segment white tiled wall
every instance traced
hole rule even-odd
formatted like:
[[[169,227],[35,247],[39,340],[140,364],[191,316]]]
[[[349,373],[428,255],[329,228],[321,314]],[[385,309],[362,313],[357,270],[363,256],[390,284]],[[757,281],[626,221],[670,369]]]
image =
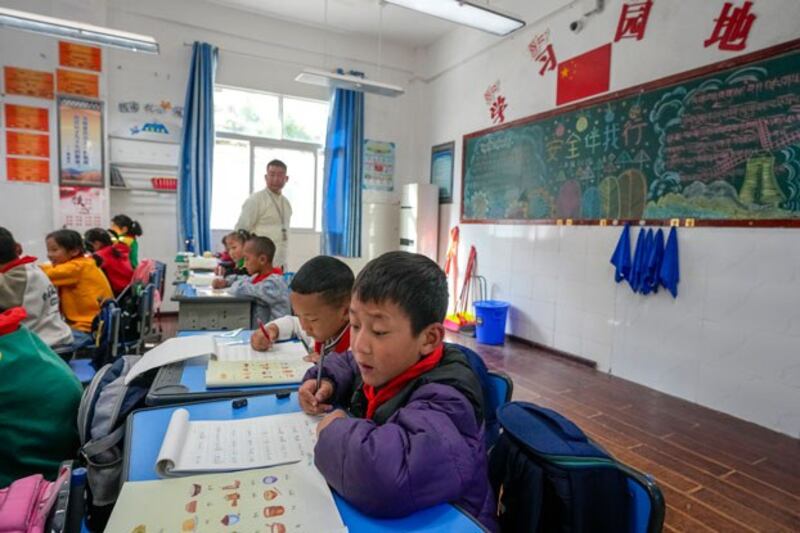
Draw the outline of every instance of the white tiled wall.
[[[626,283],[616,284],[610,258],[622,229],[613,227],[461,225],[461,242],[479,249],[478,272],[487,278],[491,297],[512,303],[506,332],[597,362],[599,369],[796,436],[800,433],[800,238],[793,229],[764,230],[696,228],[678,230],[681,279],[677,300],[664,290],[649,296],[634,294]],[[639,229],[632,228],[633,242]]]

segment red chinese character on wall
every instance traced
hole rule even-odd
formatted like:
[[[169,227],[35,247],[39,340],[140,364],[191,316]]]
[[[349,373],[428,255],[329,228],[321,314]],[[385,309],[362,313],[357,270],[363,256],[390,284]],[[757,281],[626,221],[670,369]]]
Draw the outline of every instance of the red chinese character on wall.
[[[739,51],[745,49],[748,36],[753,23],[757,18],[755,14],[749,13],[753,3],[747,0],[742,7],[733,7],[732,2],[726,2],[723,7],[719,17],[715,19],[716,24],[710,38],[704,41],[704,46],[706,47],[719,42],[718,49],[728,51]]]
[[[619,19],[614,42],[617,42],[624,38],[634,38],[640,41],[644,36],[650,12],[653,2],[649,0],[642,2],[635,2],[623,4],[621,13]]]
[[[505,120],[504,111],[508,106],[505,99],[502,95],[498,95],[492,104],[490,108],[490,116],[494,124],[503,123]]]
[[[557,61],[552,44],[548,44],[544,50],[536,57],[536,61],[543,63],[539,71],[539,75],[544,75],[546,71],[555,70],[557,66]]]

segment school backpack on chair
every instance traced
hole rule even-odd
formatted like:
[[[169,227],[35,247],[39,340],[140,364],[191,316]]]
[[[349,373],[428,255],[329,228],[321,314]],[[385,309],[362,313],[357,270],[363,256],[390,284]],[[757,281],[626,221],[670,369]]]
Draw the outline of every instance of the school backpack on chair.
[[[616,533],[628,531],[630,505],[626,479],[613,458],[595,444],[574,424],[554,411],[526,402],[509,402],[498,409],[497,416],[503,430],[497,443],[490,452],[489,465],[490,480],[498,500],[498,518],[502,531],[515,532],[569,532]]]
[[[119,492],[121,484],[125,422],[127,415],[143,405],[154,375],[152,371],[138,377],[129,384],[124,383],[125,377],[141,356],[126,355],[104,366],[97,372],[89,386],[85,389],[78,412],[78,428],[81,445],[80,455],[87,467],[87,477],[92,506],[99,507],[109,506],[115,502]]]

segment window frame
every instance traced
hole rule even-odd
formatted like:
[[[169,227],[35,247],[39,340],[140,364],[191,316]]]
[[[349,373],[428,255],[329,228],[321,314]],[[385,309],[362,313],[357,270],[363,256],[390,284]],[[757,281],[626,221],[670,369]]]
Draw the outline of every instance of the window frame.
[[[218,138],[222,139],[248,142],[250,151],[249,164],[250,171],[249,184],[249,196],[261,188],[256,189],[256,178],[254,170],[256,148],[292,150],[311,153],[314,158],[314,172],[312,224],[311,228],[299,228],[290,226],[289,231],[300,234],[320,234],[321,220],[317,219],[318,192],[321,188],[320,180],[325,178],[320,175],[319,160],[324,144],[312,142],[284,139],[284,98],[329,104],[330,103],[323,100],[279,94],[266,91],[262,91],[219,84],[215,84],[215,90],[219,88],[237,91],[258,93],[277,97],[279,114],[281,138],[265,137],[222,131],[215,129],[215,145]],[[230,228],[213,228],[217,230],[226,230]]]

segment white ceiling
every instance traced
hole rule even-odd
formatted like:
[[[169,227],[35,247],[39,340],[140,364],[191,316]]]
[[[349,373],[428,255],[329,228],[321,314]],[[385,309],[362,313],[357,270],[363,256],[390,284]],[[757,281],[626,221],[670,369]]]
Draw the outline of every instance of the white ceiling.
[[[382,23],[380,23],[380,6],[378,0],[327,0],[328,6],[327,25],[325,21],[325,0],[207,0],[213,3],[233,8],[265,15],[270,17],[331,30],[362,34],[377,38],[381,26],[383,40],[411,47],[426,47],[447,32],[457,27],[455,24],[395,6],[387,4],[383,7]]]

